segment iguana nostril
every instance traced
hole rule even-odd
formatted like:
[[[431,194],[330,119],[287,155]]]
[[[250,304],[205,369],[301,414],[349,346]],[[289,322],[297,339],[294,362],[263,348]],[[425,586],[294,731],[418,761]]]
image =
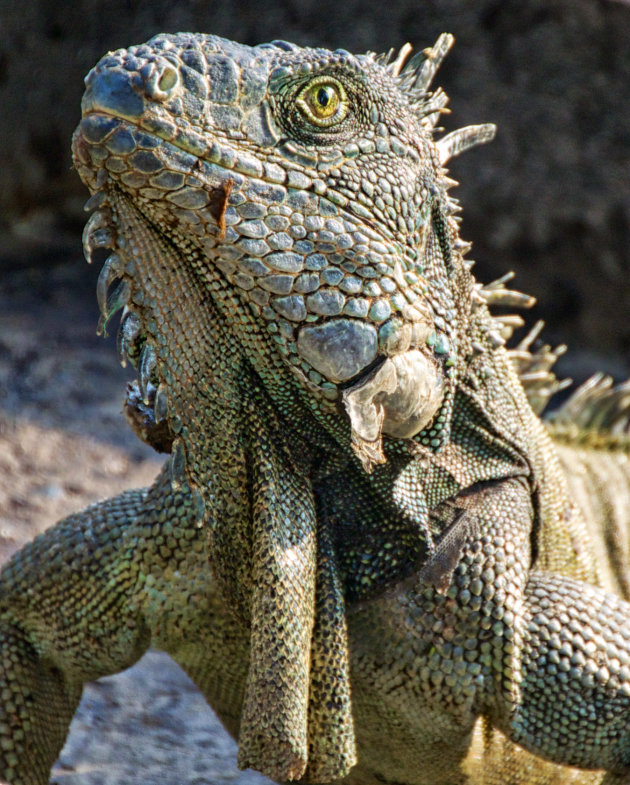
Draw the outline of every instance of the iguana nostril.
[[[178,71],[172,67],[168,66],[163,69],[162,75],[158,83],[158,87],[165,92],[170,92],[177,84],[179,80]]]
[[[179,71],[169,63],[165,63],[159,60],[149,60],[142,65],[137,71],[140,78],[138,86],[140,90],[145,92],[148,97],[153,100],[158,102],[162,102],[170,98],[178,87],[180,82]]]
[[[164,101],[171,97],[179,85],[180,80],[178,70],[172,66],[167,64],[162,66],[154,65],[151,74],[146,80],[146,89],[151,98],[157,101]]]

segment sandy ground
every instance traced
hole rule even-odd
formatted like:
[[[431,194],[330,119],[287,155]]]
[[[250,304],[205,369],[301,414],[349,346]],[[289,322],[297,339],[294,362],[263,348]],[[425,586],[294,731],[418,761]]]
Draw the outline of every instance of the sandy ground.
[[[120,412],[126,374],[117,363],[113,341],[98,339],[94,333],[97,315],[94,293],[75,282],[79,257],[70,264],[4,274],[0,286],[0,560],[4,561],[21,545],[61,517],[103,497],[152,482],[161,460],[133,436]],[[121,674],[87,685],[63,752],[53,770],[52,781],[60,785],[216,785],[229,782],[239,785],[261,785],[269,781],[253,771],[241,772],[236,768],[236,747],[194,685],[175,663],[162,653],[150,652],[136,666]]]

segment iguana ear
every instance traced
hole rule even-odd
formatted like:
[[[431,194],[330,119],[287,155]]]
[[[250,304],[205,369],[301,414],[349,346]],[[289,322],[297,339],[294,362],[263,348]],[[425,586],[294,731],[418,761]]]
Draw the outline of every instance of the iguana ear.
[[[454,36],[444,33],[439,37],[434,46],[423,50],[410,57],[412,46],[408,43],[402,46],[397,55],[393,49],[382,55],[374,56],[374,60],[382,65],[396,81],[402,92],[406,93],[410,103],[415,110],[423,127],[432,132],[438,123],[440,115],[447,112],[448,96],[441,88],[428,92],[438,70],[454,43]],[[463,127],[452,132],[436,142],[442,165],[471,147],[491,141],[495,137],[496,127],[492,124],[483,124]]]

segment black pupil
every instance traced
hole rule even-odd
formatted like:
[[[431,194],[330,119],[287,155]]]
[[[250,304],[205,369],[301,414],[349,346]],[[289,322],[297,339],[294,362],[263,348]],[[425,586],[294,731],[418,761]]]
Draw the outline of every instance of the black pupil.
[[[317,94],[317,101],[321,108],[326,108],[332,100],[332,89],[329,87],[320,87]]]

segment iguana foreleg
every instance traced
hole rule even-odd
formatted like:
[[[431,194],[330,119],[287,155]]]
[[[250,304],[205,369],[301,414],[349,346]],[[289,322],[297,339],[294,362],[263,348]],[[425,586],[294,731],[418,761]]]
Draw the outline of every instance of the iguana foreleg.
[[[18,785],[46,785],[51,768],[63,745],[71,719],[79,703],[84,682],[127,668],[145,652],[149,642],[149,634],[141,614],[131,609],[131,600],[140,576],[133,559],[133,538],[128,537],[128,525],[143,511],[143,491],[130,491],[64,519],[19,551],[3,569],[0,606],[0,781]]]
[[[483,715],[513,741],[545,759],[572,766],[627,772],[628,727],[630,715],[630,608],[627,603],[588,584],[563,577],[529,571],[529,533],[532,517],[531,497],[524,482],[514,479],[477,488],[475,492],[458,496],[455,503],[462,511],[438,545],[433,559],[439,560],[450,549],[457,549],[454,569],[450,570],[451,559],[430,563],[380,598],[349,610],[349,626],[352,651],[353,708],[362,717],[378,717],[380,723],[362,722],[358,736],[361,765],[394,781],[404,782],[409,770],[422,770],[428,781],[441,782],[445,759],[465,765],[469,741],[478,716]],[[405,737],[391,756],[376,740],[379,728],[399,721],[404,713]]]
[[[561,763],[582,768],[603,768],[628,774],[630,764],[630,606],[616,596],[591,585],[571,579],[533,572],[528,580],[525,597],[525,638],[523,648],[521,700],[507,727],[501,728],[510,738],[537,754]]]

